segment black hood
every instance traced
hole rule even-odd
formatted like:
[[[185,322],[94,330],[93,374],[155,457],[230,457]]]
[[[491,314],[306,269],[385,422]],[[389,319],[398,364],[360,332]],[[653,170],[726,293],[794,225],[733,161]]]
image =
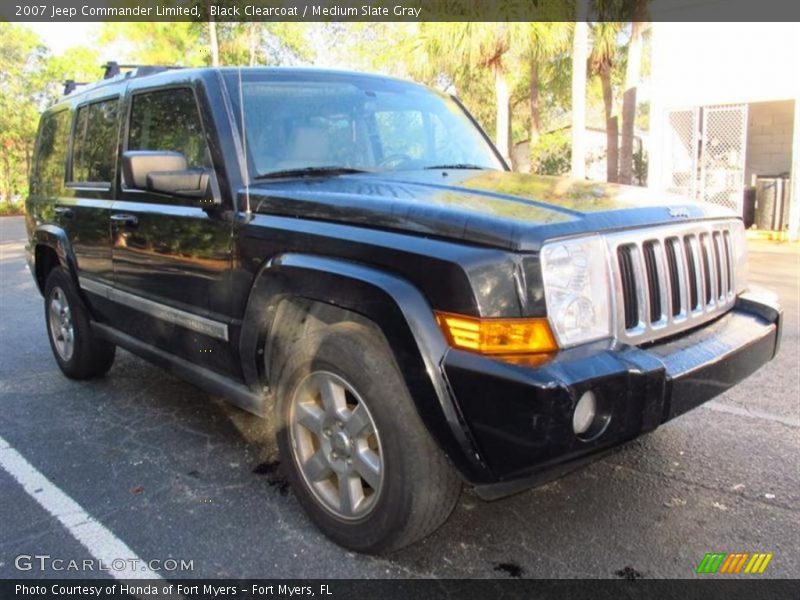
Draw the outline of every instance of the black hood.
[[[654,193],[644,188],[496,171],[435,170],[431,171],[405,171],[261,181],[250,188],[250,203],[256,213],[321,220],[408,232],[519,251],[537,250],[545,239],[596,231],[616,230],[689,220],[734,216],[731,212],[713,205],[696,203],[678,196]]]

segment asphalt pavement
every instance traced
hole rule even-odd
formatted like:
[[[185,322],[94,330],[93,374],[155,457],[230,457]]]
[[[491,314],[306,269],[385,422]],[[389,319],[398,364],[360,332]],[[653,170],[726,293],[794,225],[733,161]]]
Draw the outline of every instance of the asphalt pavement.
[[[349,553],[324,538],[307,519],[276,464],[265,460],[264,449],[257,442],[258,420],[121,350],[107,377],[89,382],[69,381],[58,370],[46,338],[42,299],[24,262],[24,219],[0,217],[0,437],[25,463],[89,515],[89,520],[145,561],[191,561],[191,567],[166,573],[165,577],[305,578],[449,577],[453,578],[564,577],[639,578],[692,577],[706,552],[771,552],[774,556],[762,577],[796,577],[800,571],[800,258],[798,246],[758,243],[750,247],[750,281],[777,291],[786,312],[781,355],[747,380],[715,400],[667,424],[584,469],[545,486],[488,504],[466,490],[450,520],[431,537],[401,552],[378,558]],[[0,467],[0,577],[81,577],[92,573],[25,566],[17,557],[43,555],[77,562],[93,557],[80,541],[80,528],[33,498],[43,488],[27,489]]]

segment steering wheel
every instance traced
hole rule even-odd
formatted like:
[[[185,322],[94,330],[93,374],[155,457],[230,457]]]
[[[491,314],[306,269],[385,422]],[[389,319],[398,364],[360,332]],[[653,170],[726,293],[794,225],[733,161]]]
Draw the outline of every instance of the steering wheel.
[[[403,164],[403,163],[412,162],[412,158],[406,154],[400,153],[394,153],[396,154],[391,154],[385,157],[379,162],[379,166],[384,168],[397,167]]]

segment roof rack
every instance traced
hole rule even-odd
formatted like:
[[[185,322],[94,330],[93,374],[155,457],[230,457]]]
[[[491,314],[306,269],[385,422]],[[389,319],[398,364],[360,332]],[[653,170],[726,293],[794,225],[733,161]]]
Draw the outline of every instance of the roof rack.
[[[63,93],[65,96],[68,95],[77,89],[78,86],[83,86],[88,85],[88,82],[77,82],[71,79],[68,79],[63,82],[64,87],[64,91]]]
[[[109,79],[117,76],[121,74],[123,70],[136,70],[135,77],[150,75],[168,70],[182,68],[174,65],[155,65],[133,64],[120,64],[115,61],[109,61],[103,65],[104,71],[103,79]]]
[[[64,88],[64,97],[75,91],[80,86],[88,86],[89,89],[111,83],[109,80],[120,78],[125,79],[142,77],[152,75],[170,70],[184,68],[179,66],[171,65],[120,64],[115,61],[110,61],[101,66],[104,70],[104,75],[102,80],[95,82],[78,82],[69,78],[63,82]]]

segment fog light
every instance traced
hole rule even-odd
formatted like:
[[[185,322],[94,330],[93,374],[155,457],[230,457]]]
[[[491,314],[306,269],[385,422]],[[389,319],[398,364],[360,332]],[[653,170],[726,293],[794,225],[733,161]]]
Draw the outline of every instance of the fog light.
[[[586,433],[590,428],[594,422],[597,415],[597,403],[595,394],[591,391],[587,391],[581,397],[576,405],[573,415],[573,429],[576,435],[581,435]]]

